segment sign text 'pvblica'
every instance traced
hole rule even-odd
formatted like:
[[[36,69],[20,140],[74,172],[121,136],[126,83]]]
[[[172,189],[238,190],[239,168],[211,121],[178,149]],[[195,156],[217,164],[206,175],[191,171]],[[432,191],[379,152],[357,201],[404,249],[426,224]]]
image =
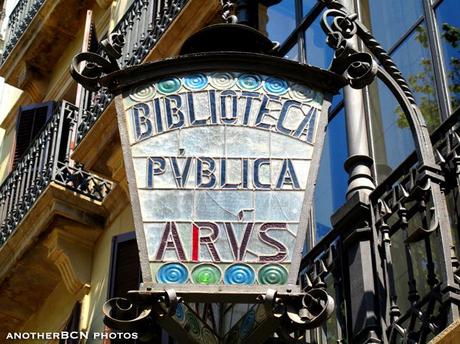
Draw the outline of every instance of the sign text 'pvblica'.
[[[172,77],[136,87],[124,95],[127,127],[141,214],[152,276],[157,283],[191,284],[285,284],[296,240],[319,117],[323,101],[322,94],[305,86],[276,77],[264,75],[233,72],[198,73]]]

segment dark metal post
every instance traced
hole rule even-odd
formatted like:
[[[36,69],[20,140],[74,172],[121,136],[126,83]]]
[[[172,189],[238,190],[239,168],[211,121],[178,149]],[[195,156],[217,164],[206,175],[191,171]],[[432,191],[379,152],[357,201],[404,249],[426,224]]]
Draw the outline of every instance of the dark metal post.
[[[347,134],[349,156],[345,164],[345,167],[349,175],[347,194],[347,199],[350,199],[354,194],[358,192],[364,195],[369,195],[375,189],[374,180],[372,176],[371,167],[373,162],[370,156],[367,132],[367,125],[365,117],[363,94],[362,90],[353,88],[347,85],[344,90],[345,115]],[[355,50],[359,50],[358,45],[357,37],[354,36],[348,40],[348,44]],[[349,0],[342,0],[341,3],[353,12],[353,1]]]
[[[371,170],[373,161],[370,156],[364,108],[363,91],[347,85],[344,90],[345,115],[349,156],[345,163],[345,168],[349,175],[347,194],[347,202],[345,206],[338,210],[332,219],[334,227],[343,228],[346,233],[343,244],[343,259],[348,262],[349,296],[349,307],[348,311],[350,316],[349,328],[350,338],[355,343],[380,343],[381,333],[377,308],[377,298],[375,284],[377,277],[375,273],[375,262],[373,258],[373,233],[370,225],[368,196],[375,188]],[[357,51],[359,51],[357,37],[353,36],[346,41],[348,45]],[[340,0],[342,4],[352,11],[355,7],[352,0]]]

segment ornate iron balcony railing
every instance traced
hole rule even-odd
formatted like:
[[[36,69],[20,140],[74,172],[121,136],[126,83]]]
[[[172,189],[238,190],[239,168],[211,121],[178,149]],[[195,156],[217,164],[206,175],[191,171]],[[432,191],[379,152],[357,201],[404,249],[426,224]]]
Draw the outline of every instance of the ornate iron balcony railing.
[[[0,187],[0,246],[3,245],[36,202],[41,194],[51,182],[60,184],[71,190],[98,201],[102,201],[112,188],[112,183],[87,172],[79,165],[69,161],[69,149],[74,133],[78,108],[68,102],[62,101],[55,106],[54,114],[37,136],[17,164],[15,169],[10,173]]]
[[[369,220],[371,244],[375,247],[373,259],[376,263],[372,268],[378,278],[375,282],[380,303],[380,315],[385,323],[386,336],[389,343],[425,343],[438,334],[455,319],[449,319],[449,309],[452,304],[457,302],[459,290],[453,286],[460,284],[460,266],[459,261],[460,239],[460,109],[438,128],[431,136],[438,164],[442,167],[442,185],[452,223],[451,229],[455,247],[448,247],[449,255],[441,254],[441,250],[446,250],[437,233],[439,217],[435,213],[430,194],[430,177],[422,170],[414,152],[382,183],[370,194]],[[312,248],[303,260],[303,267],[309,279],[306,283],[326,283],[328,292],[336,298],[336,312],[322,331],[308,334],[320,340],[338,342],[347,341],[350,317],[347,313],[350,308],[353,281],[350,281],[347,273],[349,257],[344,253],[351,236],[360,234],[350,232],[347,227],[336,227]],[[455,282],[454,285],[444,278],[446,271],[453,271],[453,276],[447,277]]]
[[[186,4],[188,0],[135,0],[109,36],[116,37],[124,42],[120,57],[116,60],[120,68],[136,65],[142,62]],[[112,95],[108,92],[106,88],[102,88],[93,92],[86,90],[82,91],[81,103],[79,105],[82,112],[79,117],[77,144],[80,142],[106,108],[112,99]],[[103,57],[107,57],[103,49],[96,52]]]
[[[5,43],[3,52],[0,63],[1,65],[5,61],[20,38],[27,28],[31,21],[38,11],[43,4],[45,0],[19,0],[16,6],[11,13],[8,19],[8,24],[5,39]]]

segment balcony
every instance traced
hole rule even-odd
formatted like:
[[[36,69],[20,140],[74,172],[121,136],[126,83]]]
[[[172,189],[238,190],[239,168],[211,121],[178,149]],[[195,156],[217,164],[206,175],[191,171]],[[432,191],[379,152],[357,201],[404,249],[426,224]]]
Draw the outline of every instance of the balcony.
[[[74,129],[78,108],[68,102],[62,101],[56,108],[53,116],[38,135],[17,164],[15,169],[11,172],[0,187],[0,246],[6,242],[21,222],[36,205],[43,193],[53,184],[83,196],[90,200],[101,202],[108,194],[113,186],[110,182],[84,171],[82,167],[69,160],[69,147],[74,133]]]
[[[4,77],[6,82],[23,90],[26,82],[31,78],[36,78],[44,81],[61,56],[64,49],[75,37],[82,25],[86,11],[96,0],[19,0],[8,19],[8,24],[6,32],[4,49],[0,65],[0,75]]]
[[[45,300],[56,290],[64,290],[78,298],[88,291],[90,284],[90,270],[93,245],[103,230],[105,221],[110,210],[107,209],[114,201],[110,193],[114,184],[106,180],[85,171],[82,167],[69,159],[70,148],[74,139],[76,118],[79,109],[68,102],[63,101],[56,104],[52,116],[40,131],[0,187],[0,303],[5,306],[0,311],[0,332],[5,333],[16,330],[24,325],[42,305]],[[115,195],[117,202],[119,197]]]
[[[8,25],[6,34],[3,54],[1,59],[1,63],[3,63],[9,55],[13,48],[16,44],[26,29],[27,29],[28,25],[37,13],[45,0],[30,0],[28,1],[19,1],[18,3],[11,13],[8,19]]]
[[[318,342],[339,342],[358,335],[366,326],[375,329],[380,326],[371,320],[381,316],[385,323],[383,327],[389,343],[411,342],[418,343],[452,337],[459,328],[456,312],[459,294],[460,274],[459,254],[460,250],[460,201],[460,111],[457,111],[431,135],[437,161],[442,169],[441,188],[446,199],[450,222],[450,231],[442,231],[439,222],[444,220],[436,212],[430,194],[430,183],[435,183],[436,176],[421,168],[414,152],[370,195],[369,203],[357,202],[358,207],[350,207],[352,200],[342,210],[350,216],[340,216],[340,211],[332,217],[334,229],[310,250],[304,258],[302,265],[309,277],[308,283],[325,283],[329,293],[335,297],[336,307],[334,316],[329,320],[321,333],[310,333],[311,338],[319,337]],[[357,255],[352,245],[360,245],[361,250],[367,252],[372,263],[367,266]],[[364,279],[352,277],[350,267],[357,264]],[[374,318],[370,306],[375,299],[379,300]],[[365,226],[357,231],[353,224],[364,220]],[[367,291],[361,294],[361,287]],[[452,245],[445,244],[451,239]]]

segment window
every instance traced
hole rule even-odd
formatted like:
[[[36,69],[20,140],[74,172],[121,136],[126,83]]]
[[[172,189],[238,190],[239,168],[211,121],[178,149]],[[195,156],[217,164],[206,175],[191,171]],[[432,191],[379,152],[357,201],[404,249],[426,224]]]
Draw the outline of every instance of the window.
[[[119,297],[126,297],[129,290],[138,290],[141,278],[139,256],[134,232],[131,232],[113,237],[112,246],[112,256],[111,260],[109,293],[108,298]]]
[[[27,105],[20,108],[17,120],[16,131],[16,136],[15,147],[12,164],[12,170],[16,167],[21,158],[26,152],[28,148],[33,142],[35,138],[43,128],[52,115],[54,107],[54,102],[47,102],[47,103]]]

